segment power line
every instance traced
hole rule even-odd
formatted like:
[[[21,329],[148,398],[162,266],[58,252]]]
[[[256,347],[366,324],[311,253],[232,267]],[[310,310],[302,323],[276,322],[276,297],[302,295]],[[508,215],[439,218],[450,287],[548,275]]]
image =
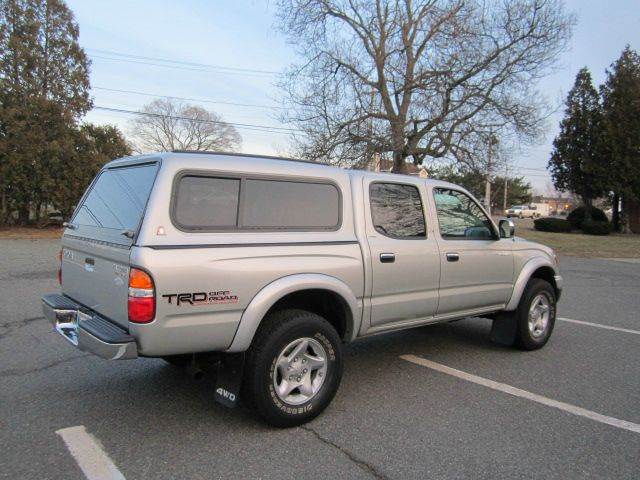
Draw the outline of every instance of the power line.
[[[283,107],[257,104],[248,104],[223,101],[219,101],[207,99],[183,97],[164,95],[157,95],[143,92],[119,89],[115,89],[103,87],[93,87],[91,88],[93,89],[121,93],[126,93],[157,98],[166,98],[189,101],[194,101],[198,102],[216,104],[246,107],[262,108],[269,109],[283,109]]]
[[[538,177],[549,178],[552,176],[549,174],[541,174],[533,173],[535,174],[523,172],[525,173],[522,173],[521,171],[522,176],[531,177]]]
[[[132,110],[98,106],[94,106],[93,109],[118,113],[139,115],[148,116],[156,118],[168,118],[172,119],[194,121],[200,123],[207,123],[221,125],[231,125],[238,128],[265,132],[280,133],[286,133],[301,132],[301,130],[283,127],[278,127],[262,125],[229,122],[209,120],[197,119],[181,116],[164,115],[147,112],[141,112]]]
[[[518,167],[519,169],[524,170],[538,171],[547,172],[548,170],[544,168],[523,167]]]
[[[284,132],[265,130],[251,130],[238,127],[238,128],[243,130],[243,141],[247,137],[251,138],[255,136],[259,136],[272,139],[276,136],[288,136],[291,134],[288,132]],[[123,117],[123,115],[116,112],[112,113],[106,112],[93,112],[97,115],[100,115],[101,117],[110,118],[114,119]]]
[[[180,64],[190,66],[195,66],[239,71],[256,73],[273,74],[277,74],[281,72],[276,71],[252,69],[234,67],[230,67],[219,65],[208,64],[169,59],[130,54],[119,52],[91,48],[87,48],[86,50],[98,52],[98,53],[137,59],[156,61]]]
[[[107,56],[99,54],[88,54],[91,58],[108,60],[163,67],[182,70],[203,72],[204,71],[210,71],[221,74],[237,75],[241,75],[257,77],[274,76],[281,72],[262,70],[238,68],[207,64],[203,64],[192,62],[188,62],[135,55],[91,49],[86,49],[90,51],[104,52]]]
[[[225,75],[240,75],[260,78],[264,78],[265,74],[257,74],[229,71],[223,71],[210,69],[194,68],[190,68],[182,66],[166,64],[161,64],[143,61],[133,60],[132,59],[116,58],[94,55],[89,55],[90,58],[95,59],[101,59],[122,62],[153,66],[175,69],[183,71],[208,72]]]

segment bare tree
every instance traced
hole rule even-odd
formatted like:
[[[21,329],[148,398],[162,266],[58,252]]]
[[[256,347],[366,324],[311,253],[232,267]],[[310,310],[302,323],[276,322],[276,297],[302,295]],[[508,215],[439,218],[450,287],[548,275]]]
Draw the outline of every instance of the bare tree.
[[[549,72],[570,37],[574,17],[565,13],[561,0],[414,0],[278,0],[280,27],[289,37],[303,61],[291,67],[280,82],[289,103],[282,119],[298,126],[305,133],[297,138],[301,154],[307,157],[355,165],[367,160],[375,152],[392,154],[395,172],[403,171],[408,156],[418,165],[428,158],[454,158],[462,161],[473,157],[478,146],[486,146],[486,131],[508,131],[524,140],[538,135],[545,103],[534,89],[536,80]]]
[[[231,151],[237,150],[241,146],[242,138],[233,126],[225,122],[218,114],[206,110],[201,107],[182,103],[174,99],[169,98],[157,99],[146,105],[141,109],[135,119],[131,121],[130,130],[136,150],[141,152],[183,150],[208,150]]]

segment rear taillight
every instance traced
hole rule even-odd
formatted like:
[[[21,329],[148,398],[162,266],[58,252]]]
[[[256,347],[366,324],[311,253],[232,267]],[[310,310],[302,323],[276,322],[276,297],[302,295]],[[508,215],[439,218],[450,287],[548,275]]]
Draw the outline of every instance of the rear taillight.
[[[57,278],[60,285],[62,285],[62,255],[63,253],[61,249],[58,254],[58,263]]]
[[[154,283],[150,275],[144,271],[131,267],[129,277],[128,314],[129,321],[136,323],[148,323],[154,320],[155,314],[155,290]]]

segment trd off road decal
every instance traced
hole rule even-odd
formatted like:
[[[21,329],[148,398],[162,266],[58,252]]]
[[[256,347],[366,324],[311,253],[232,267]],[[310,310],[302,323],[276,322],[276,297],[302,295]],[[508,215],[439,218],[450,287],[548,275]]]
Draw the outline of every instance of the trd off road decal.
[[[185,293],[163,294],[162,297],[167,299],[168,304],[175,304],[176,306],[180,306],[184,304],[195,305],[227,304],[238,303],[238,296],[231,293],[231,291],[214,291],[212,292],[197,292]]]

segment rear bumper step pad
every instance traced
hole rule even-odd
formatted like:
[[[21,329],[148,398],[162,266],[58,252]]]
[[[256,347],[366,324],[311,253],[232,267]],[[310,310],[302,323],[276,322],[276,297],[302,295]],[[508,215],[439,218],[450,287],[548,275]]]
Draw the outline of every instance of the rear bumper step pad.
[[[42,297],[42,306],[44,315],[52,324],[57,332],[73,345],[81,350],[89,352],[106,359],[116,360],[137,358],[137,345],[134,338],[123,329],[107,320],[91,310],[78,304],[68,297],[58,294],[51,294]]]

